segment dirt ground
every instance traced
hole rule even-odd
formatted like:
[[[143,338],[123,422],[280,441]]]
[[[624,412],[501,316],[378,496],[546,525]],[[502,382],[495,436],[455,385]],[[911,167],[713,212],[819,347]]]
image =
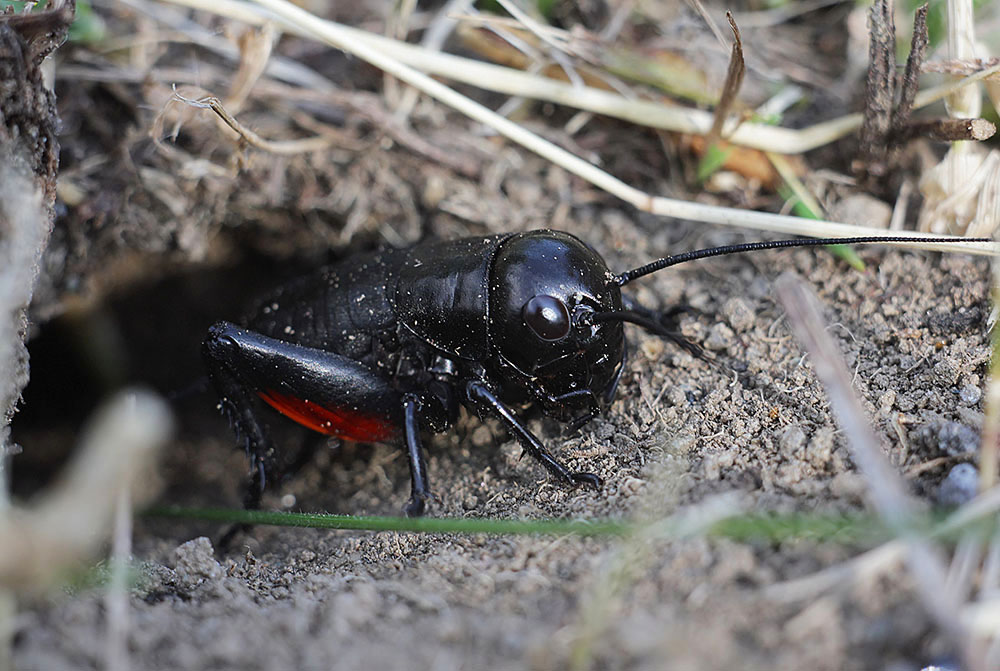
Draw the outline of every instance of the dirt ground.
[[[32,379],[13,431],[26,450],[15,462],[15,491],[25,496],[44,481],[98,396],[122,382],[141,382],[171,397],[180,429],[163,460],[161,504],[238,507],[247,465],[202,379],[198,344],[216,319],[237,319],[256,294],[290,276],[360,250],[424,239],[550,227],[567,230],[591,244],[617,271],[669,253],[756,238],[728,229],[660,219],[631,210],[525,151],[488,137],[454,132],[468,122],[434,103],[418,102],[411,121],[423,137],[472,160],[475,173],[464,177],[393,140],[368,121],[350,120],[351,106],[327,112],[326,123],[341,123],[355,144],[326,154],[277,158],[234,150],[205,119],[189,113],[179,142],[161,150],[146,139],[167,88],[163,82],[102,82],[81,78],[59,84],[64,175],[85,196],[61,210],[36,311],[40,325],[32,342]],[[620,539],[350,532],[257,527],[227,550],[213,547],[223,530],[215,524],[137,518],[129,645],[134,669],[346,669],[367,668],[502,669],[918,669],[954,654],[926,614],[901,563],[817,590],[774,587],[846,561],[868,548],[839,543],[745,543],[700,537]],[[428,440],[433,517],[648,519],[709,510],[847,512],[865,510],[865,490],[805,354],[788,330],[771,284],[782,271],[798,274],[815,290],[887,455],[924,503],[936,504],[942,479],[955,464],[976,459],[988,355],[989,263],[969,257],[863,248],[866,271],[852,270],[824,250],[771,252],[686,264],[638,282],[634,294],[650,307],[690,306],[681,332],[716,356],[716,366],[629,325],[629,361],[617,396],[604,415],[571,436],[547,419],[530,424],[569,466],[604,478],[601,491],[563,489],[498,426],[464,414],[454,429]],[[397,515],[409,494],[407,459],[395,446],[331,445],[265,499],[270,509]],[[106,612],[100,588],[74,587],[22,602],[15,640],[15,667],[23,671],[103,668]],[[659,137],[598,119],[579,137],[567,138],[656,193],[691,188]],[[329,54],[322,70],[377,82],[377,74]],[[94,332],[110,337],[110,364],[94,366]],[[697,194],[705,202],[737,204],[750,190]],[[262,134],[275,108],[260,103],[246,114]],[[281,444],[297,450],[303,435],[274,418]],[[70,44],[59,67],[80,66],[93,52]],[[528,124],[540,132],[569,118],[549,109]],[[211,159],[225,171],[185,172],[196,158]],[[128,130],[115,140],[106,110],[117,110]],[[319,48],[292,42],[284,52],[316,59]],[[754,206],[780,208],[776,195],[753,191]]]

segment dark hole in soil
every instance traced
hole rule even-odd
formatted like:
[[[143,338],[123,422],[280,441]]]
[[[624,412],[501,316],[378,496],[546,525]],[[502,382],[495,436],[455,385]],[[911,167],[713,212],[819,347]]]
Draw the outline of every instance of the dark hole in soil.
[[[217,410],[215,393],[207,382],[199,348],[210,324],[220,319],[238,321],[259,295],[321,263],[314,260],[277,261],[256,255],[247,255],[239,263],[224,267],[192,268],[114,295],[87,312],[63,315],[45,324],[29,343],[31,378],[12,426],[13,440],[24,448],[12,461],[12,490],[17,497],[28,497],[53,479],[72,454],[85,421],[101,402],[117,389],[130,384],[153,389],[168,399],[177,419],[177,443],[190,443],[211,435],[234,452],[235,439]],[[172,463],[182,459],[212,458],[208,455],[167,455],[166,471],[170,496]],[[276,440],[284,440],[285,422],[275,422]],[[302,440],[293,438],[293,446]]]

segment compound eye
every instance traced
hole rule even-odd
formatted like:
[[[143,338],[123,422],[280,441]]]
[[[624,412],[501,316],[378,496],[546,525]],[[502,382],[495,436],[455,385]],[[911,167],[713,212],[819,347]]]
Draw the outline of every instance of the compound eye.
[[[547,341],[557,341],[567,336],[570,331],[571,323],[568,309],[562,301],[549,295],[538,295],[530,299],[523,307],[522,314],[524,321],[533,332],[541,339]]]

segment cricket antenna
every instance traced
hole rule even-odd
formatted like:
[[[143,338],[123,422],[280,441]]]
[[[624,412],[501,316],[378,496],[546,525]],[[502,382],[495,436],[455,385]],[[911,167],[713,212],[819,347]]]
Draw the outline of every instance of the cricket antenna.
[[[790,239],[774,241],[765,241],[723,246],[691,251],[659,259],[637,268],[616,275],[613,280],[619,286],[623,286],[639,278],[671,266],[690,261],[717,256],[779,248],[806,247],[841,244],[894,243],[912,243],[993,242],[992,238],[933,238],[894,236],[867,236],[857,237],[810,239]]]

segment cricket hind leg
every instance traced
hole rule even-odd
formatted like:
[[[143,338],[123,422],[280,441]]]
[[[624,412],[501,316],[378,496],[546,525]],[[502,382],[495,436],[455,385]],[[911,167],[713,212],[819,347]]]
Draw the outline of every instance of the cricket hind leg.
[[[244,507],[251,509],[259,508],[263,493],[268,483],[268,474],[274,467],[275,449],[271,437],[259,417],[262,403],[238,375],[238,361],[224,339],[224,334],[213,327],[203,344],[202,351],[209,379],[217,392],[220,409],[227,417],[237,437],[237,441],[241,442],[250,460],[250,483],[244,499]]]
[[[361,442],[396,442],[403,437],[405,407],[401,395],[390,382],[362,363],[331,352],[276,339],[221,321],[212,327],[203,345],[203,352],[210,378],[218,391],[222,407],[227,411],[238,434],[242,434],[253,465],[251,486],[246,501],[249,507],[257,507],[275,461],[273,443],[257,416],[263,401],[296,422],[317,432]],[[427,498],[426,471],[419,450],[411,447],[418,437],[408,442],[408,451],[416,499],[421,502]]]
[[[227,417],[238,441],[242,443],[250,462],[243,506],[247,510],[260,509],[263,494],[269,482],[268,474],[274,467],[275,447],[264,424],[259,420],[262,403],[243,382],[236,372],[237,363],[229,346],[224,339],[224,331],[213,327],[203,343],[202,352],[209,380],[217,393],[220,411]],[[220,551],[226,551],[231,547],[236,537],[251,530],[252,524],[232,524],[224,530],[216,544]]]

